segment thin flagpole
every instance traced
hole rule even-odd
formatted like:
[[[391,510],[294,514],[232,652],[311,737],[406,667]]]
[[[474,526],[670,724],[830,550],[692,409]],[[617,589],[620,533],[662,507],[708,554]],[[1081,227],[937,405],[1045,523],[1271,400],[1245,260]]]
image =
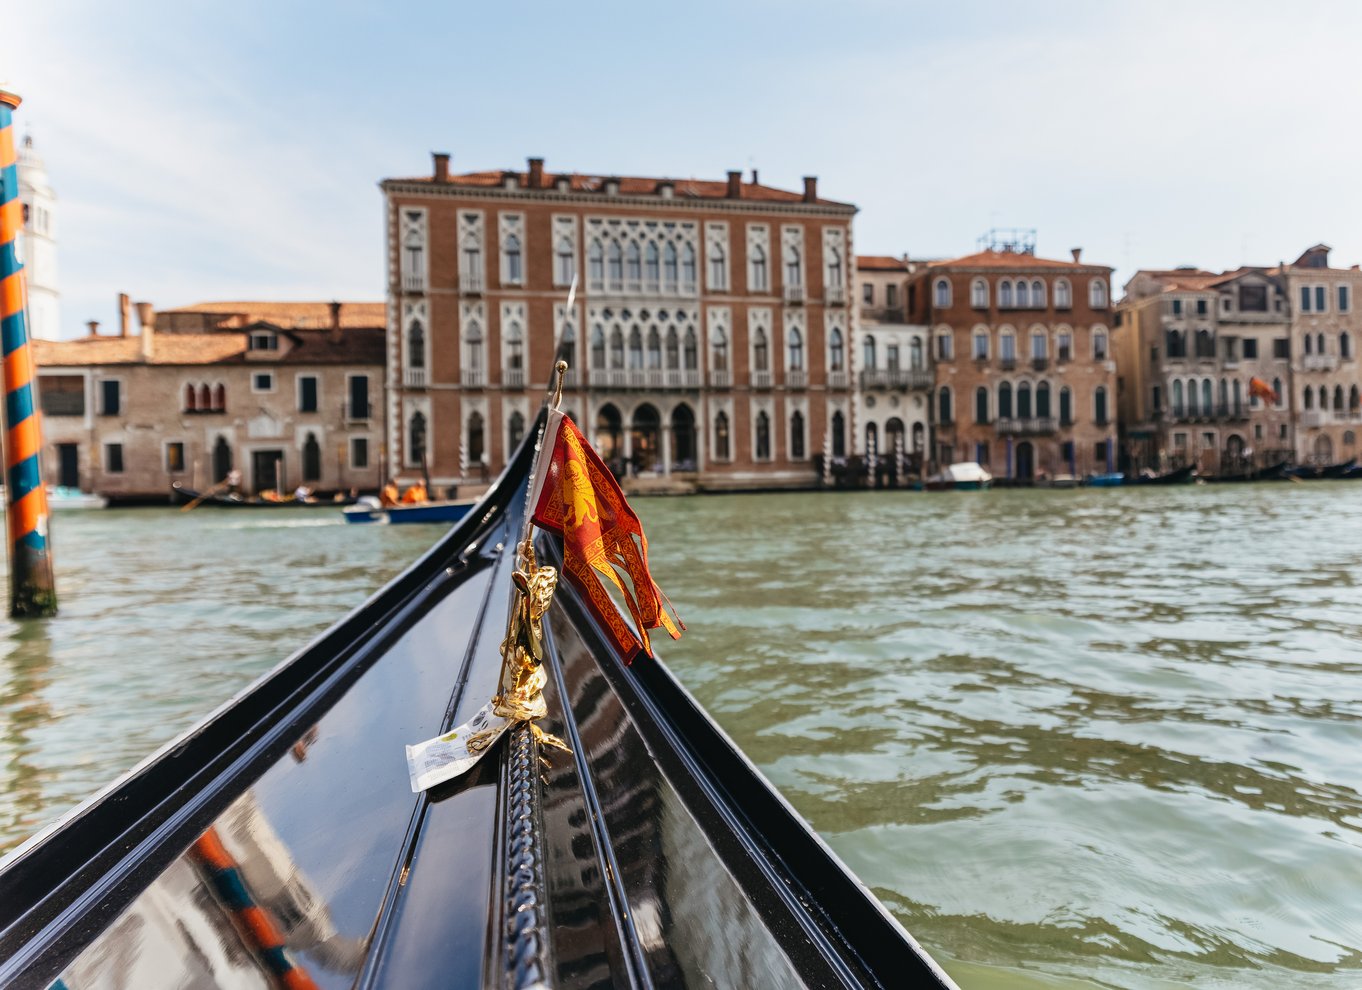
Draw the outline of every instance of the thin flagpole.
[[[5,397],[4,421],[6,428],[4,444],[7,491],[6,515],[11,570],[10,591],[10,616],[17,618],[52,616],[58,611],[49,538],[49,511],[40,463],[41,433],[36,401],[35,367],[26,321],[26,282],[17,244],[23,225],[13,133],[13,112],[22,102],[18,95],[0,88],[0,331]]]

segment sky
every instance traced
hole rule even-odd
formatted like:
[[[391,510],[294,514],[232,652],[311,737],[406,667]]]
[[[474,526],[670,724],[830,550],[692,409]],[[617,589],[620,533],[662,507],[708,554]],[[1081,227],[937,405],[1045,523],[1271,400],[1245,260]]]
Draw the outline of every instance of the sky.
[[[181,0],[0,0],[0,79],[25,96],[15,124],[33,137],[57,192],[64,335],[79,335],[90,318],[114,325],[118,291],[166,308],[219,299],[383,299],[382,177],[428,174],[431,150],[451,152],[455,171],[522,167],[526,156],[544,156],[549,171],[720,178],[729,169],[759,169],[763,183],[799,189],[803,175],[818,175],[820,195],[857,204],[857,252],[943,258],[969,253],[991,227],[1036,228],[1039,254],[1061,258],[1080,245],[1086,260],[1113,265],[1119,285],[1138,267],[1271,265],[1321,241],[1333,246],[1336,266],[1362,262],[1358,42],[1362,35],[1362,4],[1341,0],[1294,5],[1246,0],[1090,2],[698,0],[678,6],[598,0],[592,4],[247,0],[213,4]]]

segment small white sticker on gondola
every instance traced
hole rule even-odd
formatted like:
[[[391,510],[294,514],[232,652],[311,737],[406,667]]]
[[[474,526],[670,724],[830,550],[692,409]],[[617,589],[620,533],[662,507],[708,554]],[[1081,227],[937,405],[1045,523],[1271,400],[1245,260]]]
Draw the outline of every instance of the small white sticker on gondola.
[[[436,785],[460,776],[473,768],[511,724],[511,720],[493,713],[492,703],[488,702],[467,722],[444,734],[406,748],[411,790],[418,793]]]

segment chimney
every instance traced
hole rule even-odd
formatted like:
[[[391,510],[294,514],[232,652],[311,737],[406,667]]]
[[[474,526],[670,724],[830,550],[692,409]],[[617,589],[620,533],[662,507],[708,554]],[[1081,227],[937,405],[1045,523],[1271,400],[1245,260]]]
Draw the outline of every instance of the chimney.
[[[727,171],[727,197],[732,199],[741,198],[741,171]]]
[[[140,354],[143,361],[148,362],[152,360],[154,348],[155,313],[151,302],[137,302],[136,307],[141,328],[140,333]]]
[[[757,169],[754,167],[752,170],[752,185],[759,185],[759,177]]]
[[[130,297],[125,293],[118,294],[119,320],[119,334],[120,338],[124,338],[128,336],[129,326],[131,319],[131,308]]]
[[[807,203],[814,203],[817,199],[817,176],[806,176],[803,179],[804,189],[803,201]]]
[[[332,301],[329,305],[331,317],[330,336],[331,341],[338,344],[340,342],[342,333],[341,324],[341,317],[342,303],[338,301]]]
[[[543,187],[544,162],[544,158],[528,158],[528,188],[533,189],[539,189]]]
[[[1080,247],[1071,249],[1072,258],[1074,263],[1081,263],[1082,248]]]
[[[90,336],[97,336],[100,324],[98,320],[91,320],[87,322]]]
[[[433,153],[434,170],[433,177],[436,183],[447,183],[449,179],[449,165],[450,157],[449,153]]]

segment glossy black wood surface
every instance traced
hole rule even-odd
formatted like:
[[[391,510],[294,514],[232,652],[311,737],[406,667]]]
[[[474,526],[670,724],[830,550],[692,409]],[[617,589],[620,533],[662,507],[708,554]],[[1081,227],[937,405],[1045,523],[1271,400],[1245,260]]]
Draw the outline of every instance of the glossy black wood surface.
[[[571,588],[562,584],[547,620],[550,713],[543,727],[567,741],[571,752],[537,748],[527,733],[511,733],[469,776],[415,796],[408,787],[403,747],[470,718],[495,688],[532,447],[528,441],[485,502],[416,565],[333,629],[52,830],[0,863],[0,985],[24,987],[388,987],[935,987],[952,985],[733,746],[659,662],[622,666]],[[245,904],[269,919],[283,947],[265,945],[239,909]],[[213,869],[201,850],[216,841],[229,867]],[[559,549],[541,538],[542,553],[552,560]]]

